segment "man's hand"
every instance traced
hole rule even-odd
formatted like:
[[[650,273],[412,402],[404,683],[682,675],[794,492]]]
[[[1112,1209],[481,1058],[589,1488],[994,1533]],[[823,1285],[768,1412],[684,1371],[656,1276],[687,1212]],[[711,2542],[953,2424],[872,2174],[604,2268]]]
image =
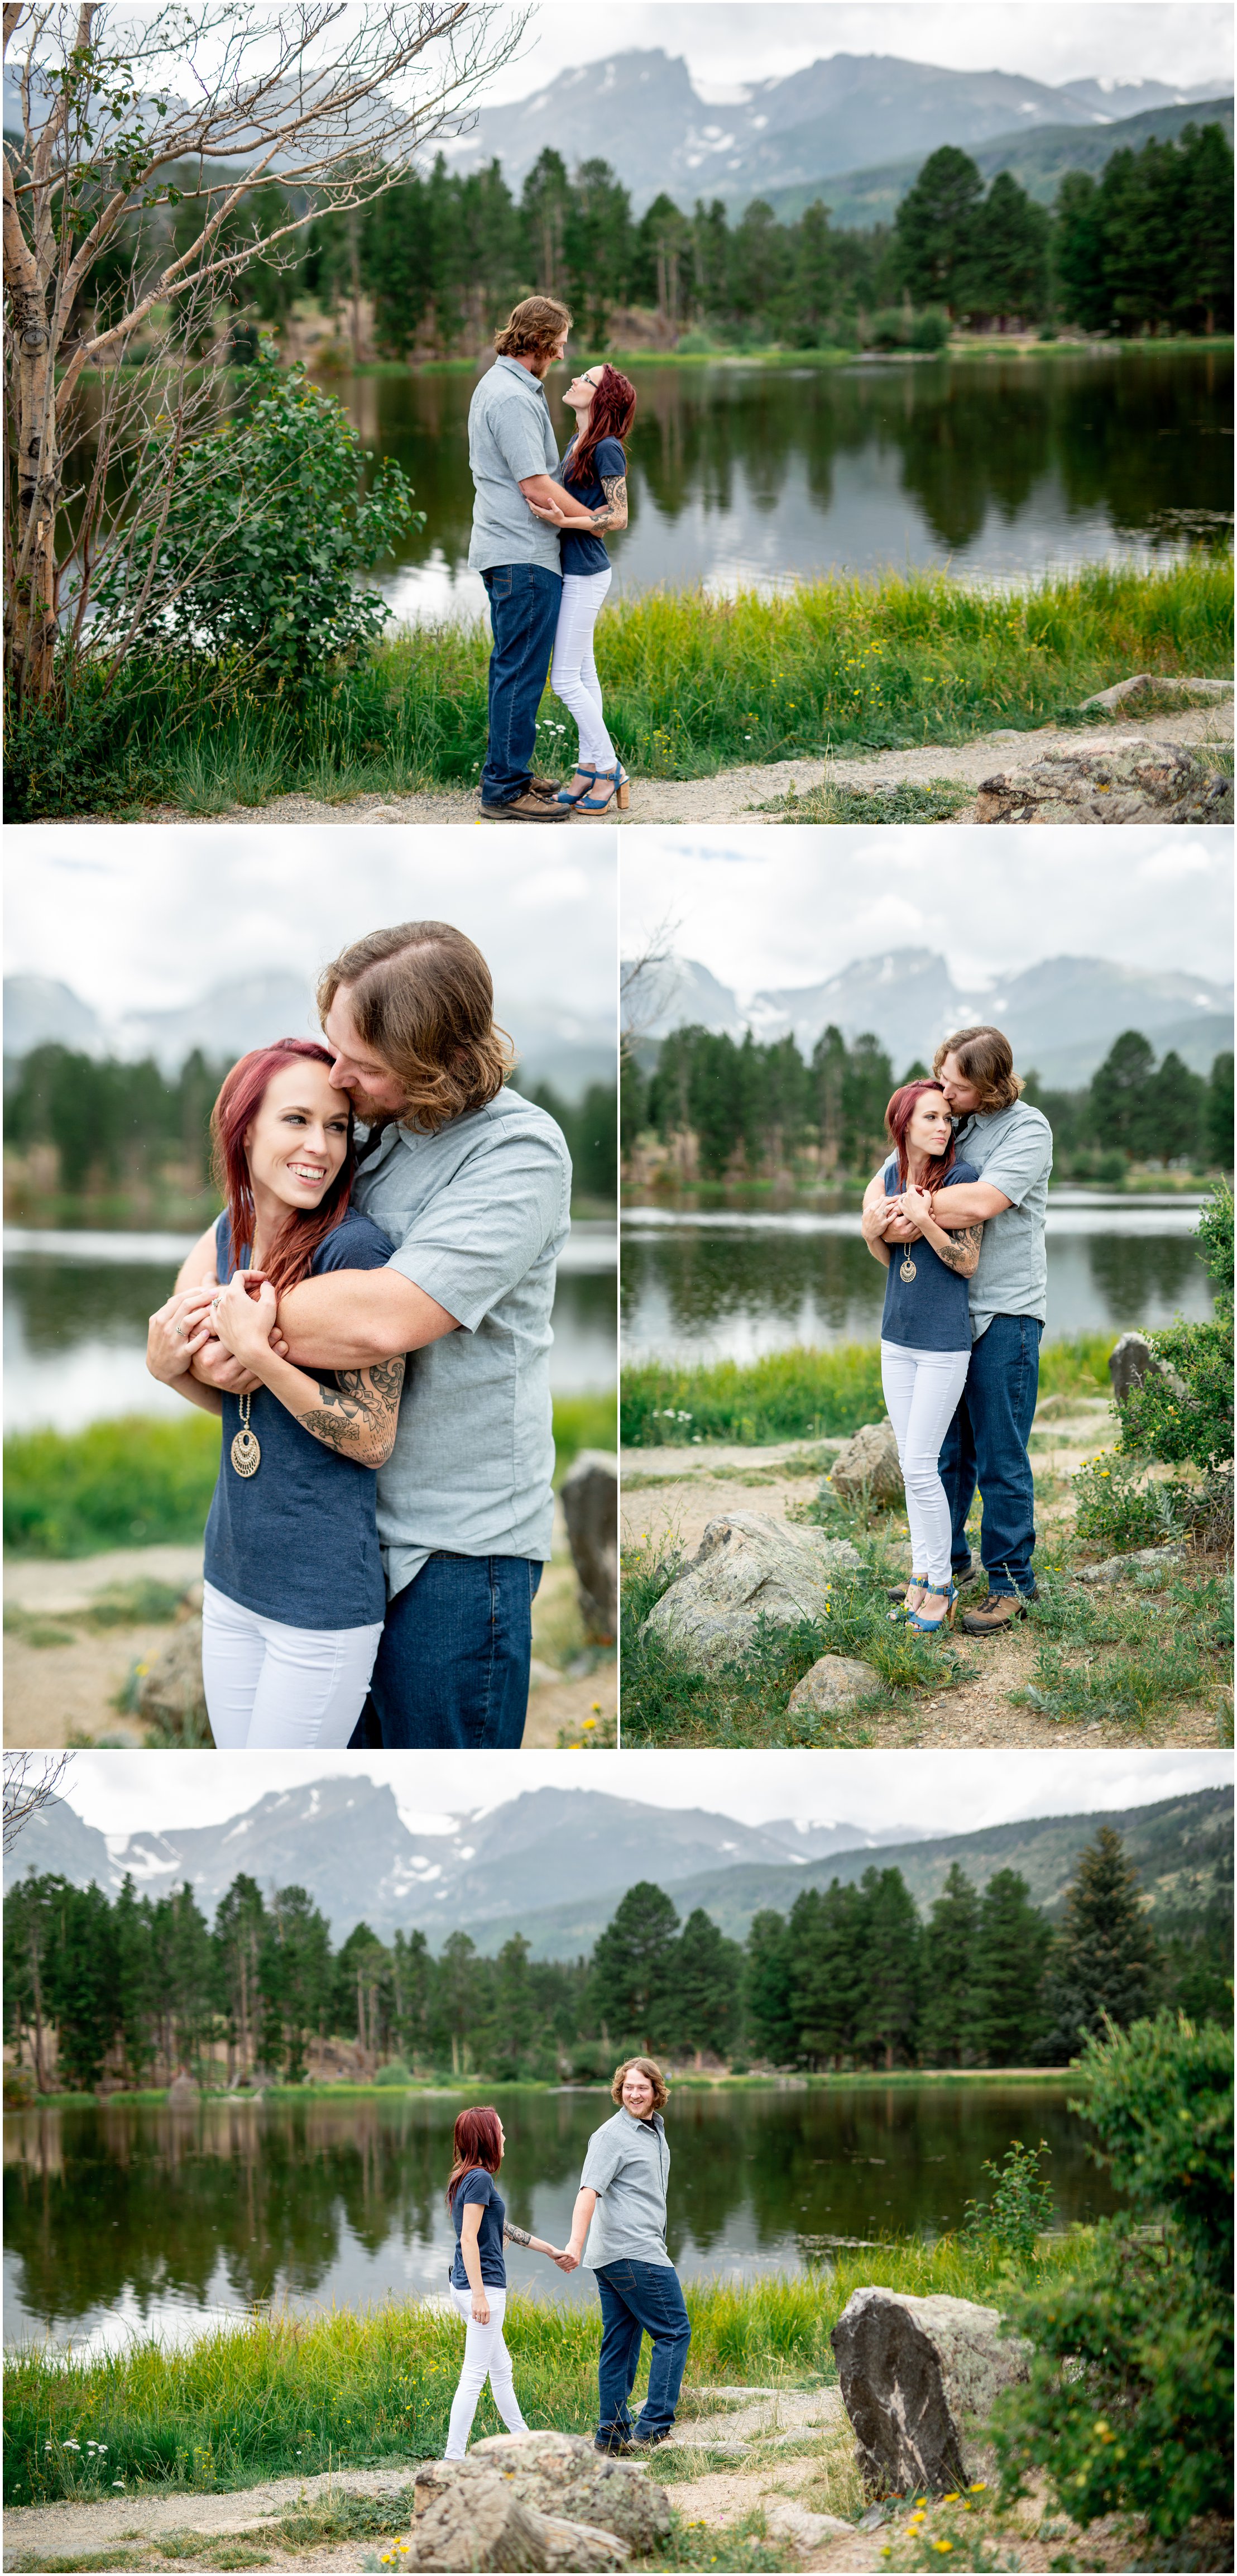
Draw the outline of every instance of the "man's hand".
[[[254,1392],[261,1383],[257,1376],[229,1354],[218,1340],[213,1339],[194,1355],[190,1373],[202,1384],[222,1393],[242,1394]]]
[[[559,2269],[567,2274],[579,2267],[582,2248],[582,2243],[574,2239],[555,2260]]]

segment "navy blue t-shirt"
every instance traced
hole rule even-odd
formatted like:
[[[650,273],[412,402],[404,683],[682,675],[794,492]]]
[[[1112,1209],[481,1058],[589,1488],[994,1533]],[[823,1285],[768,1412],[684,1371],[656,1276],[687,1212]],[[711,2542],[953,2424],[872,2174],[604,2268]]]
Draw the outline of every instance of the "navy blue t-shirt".
[[[231,1442],[240,1425],[240,1397],[224,1393],[221,1465],[206,1528],[205,1581],[242,1606],[292,1627],[333,1630],[371,1625],[385,1617],[386,1593],[376,1525],[376,1471],[326,1448],[266,1388],[260,1386],[251,1396],[250,1427],[260,1443],[261,1461],[253,1476],[242,1478],[231,1465]],[[310,1276],[340,1270],[370,1270],[387,1265],[394,1248],[387,1235],[358,1211],[350,1210],[316,1250],[310,1265]],[[227,1211],[216,1222],[217,1276],[226,1285],[235,1272]],[[338,1384],[334,1371],[313,1372],[323,1384]]]
[[[621,442],[611,436],[600,439],[583,482],[572,480],[571,461],[579,435],[570,442],[559,469],[559,478],[583,509],[601,509],[607,504],[602,478],[613,479],[626,476],[626,459]],[[566,529],[559,531],[562,574],[594,574],[609,569],[609,555],[600,534]]]
[[[968,1281],[950,1268],[924,1239],[908,1245],[891,1244],[881,1334],[883,1340],[916,1350],[969,1350],[972,1344]],[[960,1159],[952,1165],[940,1187],[979,1180],[977,1168]],[[887,1196],[900,1195],[897,1158],[886,1165],[883,1177]],[[908,1257],[914,1263],[914,1280],[903,1281],[900,1264]]]
[[[453,2288],[468,2289],[469,2283],[463,2261],[461,2237],[464,2208],[470,2203],[480,2203],[482,2207],[478,2244],[482,2282],[488,2287],[505,2288],[506,2278],[503,2245],[505,2204],[498,2194],[494,2177],[484,2169],[476,2168],[467,2173],[458,2185],[451,2209],[456,2238],[456,2249],[450,2278]]]

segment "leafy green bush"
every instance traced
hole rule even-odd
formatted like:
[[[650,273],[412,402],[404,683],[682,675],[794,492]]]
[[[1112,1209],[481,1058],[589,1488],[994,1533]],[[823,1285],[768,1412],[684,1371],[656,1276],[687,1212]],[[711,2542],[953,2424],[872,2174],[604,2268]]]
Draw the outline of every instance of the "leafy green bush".
[[[156,474],[147,507],[166,510],[152,600],[162,602],[175,584],[171,605],[159,605],[142,640],[153,651],[165,644],[211,658],[242,650],[278,682],[293,685],[379,637],[390,612],[379,594],[356,586],[406,527],[424,523],[399,464],[385,458],[368,494],[361,493],[362,470],[372,460],[337,397],[307,381],[303,365],[282,369],[271,341],[263,340],[252,370],[252,392],[245,408],[184,448],[172,475]],[[100,638],[129,624],[128,559],[103,576],[96,591]]]
[[[1000,2400],[993,2427],[1005,2495],[1024,2493],[1030,2476],[1042,2472],[1058,2507],[1084,2525],[1112,2512],[1141,2512],[1158,2538],[1173,2541],[1200,2513],[1231,2511],[1232,2447],[1231,2150],[1233,2051],[1228,2031],[1165,2014],[1088,2043],[1082,2062],[1087,2112],[1100,2136],[1099,2156],[1132,2206],[1099,2226],[1073,2275],[1008,2303],[1009,2322],[1034,2345],[1029,2384]]]
[[[941,309],[932,307],[913,312],[899,306],[876,312],[871,318],[865,334],[867,344],[880,350],[894,351],[906,349],[922,352],[939,352],[946,347],[950,334],[949,315]]]
[[[375,2086],[406,2088],[414,2082],[412,2072],[402,2059],[393,2059],[379,2068],[373,2079]]]
[[[995,2187],[990,2200],[967,2200],[963,2236],[1019,2265],[1027,2265],[1034,2256],[1037,2240],[1050,2226],[1054,2205],[1051,2187],[1039,2177],[1040,2158],[1050,2154],[1044,2139],[1033,2151],[1016,2139],[1011,2142],[1002,2164],[986,2159],[981,2169],[993,2177]]]
[[[1098,1452],[1073,1478],[1076,1535],[1085,1544],[1116,1553],[1162,1544],[1180,1534],[1183,1525],[1172,1487],[1146,1477],[1145,1467],[1115,1451]]]
[[[1155,1356],[1172,1375],[1152,1371],[1130,1393],[1122,1409],[1121,1447],[1132,1454],[1209,1470],[1234,1456],[1233,1411],[1234,1202],[1232,1185],[1223,1181],[1214,1188],[1202,1211],[1196,1233],[1200,1251],[1217,1289],[1213,1317],[1209,1322],[1179,1323],[1148,1337]]]

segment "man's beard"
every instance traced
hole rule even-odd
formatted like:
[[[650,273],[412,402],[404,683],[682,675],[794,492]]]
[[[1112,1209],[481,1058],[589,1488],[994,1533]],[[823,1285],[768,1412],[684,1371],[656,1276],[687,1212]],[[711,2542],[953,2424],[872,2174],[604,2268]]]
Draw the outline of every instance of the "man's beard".
[[[392,1108],[378,1102],[359,1086],[350,1086],[347,1092],[356,1119],[368,1127],[379,1126],[399,1120],[404,1113],[402,1107]]]

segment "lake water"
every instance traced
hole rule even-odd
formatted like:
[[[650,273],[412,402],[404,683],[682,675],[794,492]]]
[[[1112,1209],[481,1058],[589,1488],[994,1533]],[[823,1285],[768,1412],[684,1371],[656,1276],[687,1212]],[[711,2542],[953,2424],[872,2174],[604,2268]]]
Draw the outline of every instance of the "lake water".
[[[170,1294],[179,1264],[195,1238],[189,1235],[65,1234],[12,1227],[4,1232],[4,1426],[11,1431],[47,1424],[69,1433],[96,1419],[134,1412],[180,1418],[184,1401],[147,1375],[144,1356],[149,1315]],[[553,1317],[552,1388],[561,1395],[609,1391],[616,1380],[616,1235],[611,1223],[577,1221],[560,1262]]]
[[[631,526],[611,543],[615,596],[661,585],[775,589],[817,574],[947,566],[974,579],[1018,583],[1049,569],[1126,557],[1149,560],[1227,538],[1232,522],[1232,353],[1177,355],[1147,352],[790,367],[629,365],[640,407],[629,446]],[[414,373],[344,379],[337,386],[368,447],[399,459],[427,519],[378,579],[401,621],[485,611],[484,586],[466,567],[472,504],[466,431],[471,375]],[[572,425],[562,406],[566,369],[547,380],[551,417],[564,448]]]
[[[261,2301],[315,2309],[442,2292],[452,2240],[443,2200],[454,2116],[468,2095],[438,2093],[370,2100],[205,2104],[190,2110],[94,2106],[18,2113],[5,2119],[5,2318],[10,2343],[33,2335],[102,2351],[136,2330],[183,2338]],[[1012,2137],[1047,2142],[1059,2223],[1091,2218],[1115,2205],[1103,2177],[1088,2160],[1083,2126],[1067,2108],[1068,2082],[1012,2086],[995,2079],[962,2087],[737,2088],[672,2094],[669,2251],[684,2276],[746,2280],[770,2273],[802,2273],[826,2256],[812,2238],[909,2233],[930,2238],[962,2222],[967,2197],[985,2192],[984,2159],[999,2159]],[[509,2138],[502,2186],[512,2220],[557,2244],[565,2243],[586,2140],[612,2109],[604,2088],[548,2094],[508,2087],[496,2094]],[[511,2284],[541,2299],[594,2301],[589,2273],[562,2276],[545,2259],[508,2249]]]
[[[778,1213],[669,1207],[625,1207],[622,1220],[621,1332],[624,1363],[660,1358],[694,1365],[729,1359],[745,1363],[790,1346],[878,1339],[885,1277],[865,1249],[856,1211],[790,1210]],[[1168,1323],[1176,1313],[1201,1320],[1211,1314],[1212,1288],[1191,1236],[1200,1203],[1171,1197],[1119,1201],[1089,1191],[1064,1189],[1051,1195],[1047,1225],[1048,1303],[1047,1338]]]

